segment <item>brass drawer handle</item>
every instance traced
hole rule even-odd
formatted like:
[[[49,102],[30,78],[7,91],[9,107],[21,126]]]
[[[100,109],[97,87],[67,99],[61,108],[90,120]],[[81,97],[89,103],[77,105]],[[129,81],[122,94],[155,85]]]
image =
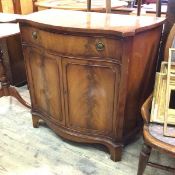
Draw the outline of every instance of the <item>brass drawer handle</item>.
[[[38,37],[38,34],[35,30],[33,33],[32,31],[32,37],[35,41]]]
[[[105,47],[106,46],[102,43],[104,42],[99,41],[96,45],[96,46],[97,51],[103,51]]]

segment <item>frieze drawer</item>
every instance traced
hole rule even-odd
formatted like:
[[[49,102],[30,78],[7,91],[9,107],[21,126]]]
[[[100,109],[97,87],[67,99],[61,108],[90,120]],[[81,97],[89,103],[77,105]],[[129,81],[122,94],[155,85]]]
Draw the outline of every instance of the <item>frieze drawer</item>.
[[[120,39],[114,39],[101,37],[79,36],[74,36],[70,34],[60,34],[49,32],[35,28],[31,27],[23,27],[22,30],[22,34],[23,32],[22,38],[23,42],[34,44],[38,46],[42,46],[45,49],[47,49],[51,51],[55,51],[60,54],[62,55],[90,57],[100,59],[98,58],[113,59],[120,61],[121,61],[122,47],[122,40]]]

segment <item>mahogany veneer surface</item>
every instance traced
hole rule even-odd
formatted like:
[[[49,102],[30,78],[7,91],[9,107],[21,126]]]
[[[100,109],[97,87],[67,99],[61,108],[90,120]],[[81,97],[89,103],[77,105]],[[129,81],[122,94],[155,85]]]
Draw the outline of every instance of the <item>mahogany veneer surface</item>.
[[[140,127],[140,106],[152,89],[156,67],[157,55],[164,18],[126,16],[114,14],[106,14],[90,12],[66,11],[62,10],[50,9],[29,15],[24,18],[19,20],[28,81],[29,88],[32,102],[32,115],[34,127],[37,127],[40,117],[59,135],[63,137],[77,142],[98,143],[106,145],[109,149],[112,159],[116,161],[121,159],[121,154],[122,146],[130,140],[137,132]]]

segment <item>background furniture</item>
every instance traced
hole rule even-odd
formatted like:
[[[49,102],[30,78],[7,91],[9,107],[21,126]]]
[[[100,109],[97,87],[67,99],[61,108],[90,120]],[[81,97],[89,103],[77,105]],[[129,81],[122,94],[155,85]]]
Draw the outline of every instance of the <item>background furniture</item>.
[[[14,87],[11,87],[7,77],[5,67],[3,61],[3,53],[1,47],[2,49],[3,45],[0,45],[0,80],[1,84],[0,93],[0,97],[6,96],[10,96],[14,97],[21,103],[25,106],[29,108],[30,108],[30,105],[26,102],[23,99]],[[10,37],[11,36],[15,35],[19,33],[19,28],[18,24],[9,24],[5,23],[7,24],[0,24],[0,29],[1,27],[0,34],[0,40],[4,40]]]
[[[21,16],[22,15],[16,14],[4,13],[0,12],[0,23],[13,23],[17,22],[17,18],[18,20]]]
[[[32,115],[34,128],[38,126],[39,117],[41,118],[59,135],[65,138],[79,142],[98,143],[106,145],[110,152],[112,160],[116,161],[121,159],[121,152],[122,146],[130,141],[136,134],[140,128],[140,109],[141,105],[152,89],[149,85],[154,81],[157,53],[164,19],[148,17],[140,17],[100,13],[89,13],[78,11],[67,11],[52,9],[33,13],[23,19],[19,20],[22,39],[23,50],[27,69],[28,82],[32,103]],[[70,16],[75,20],[71,21]],[[61,20],[54,20],[56,18]]]
[[[161,0],[156,0],[156,16],[159,17],[161,16]],[[137,16],[140,16],[141,12],[141,10],[142,0],[137,0]]]
[[[137,175],[143,175],[146,165],[165,170],[173,173],[174,175],[175,171],[175,168],[164,166],[156,163],[150,162],[149,163],[149,159],[151,152],[152,148],[157,150],[162,153],[165,153],[171,156],[175,157],[175,138],[167,137],[163,136],[163,126],[161,125],[150,123],[149,124],[150,116],[150,110],[152,102],[152,96],[150,96],[145,102],[142,107],[141,112],[142,110],[142,115],[144,122],[143,134],[144,140],[144,144],[142,150],[140,154],[139,164],[138,171]],[[168,129],[172,132],[174,131],[174,127],[169,127]]]
[[[3,56],[4,62],[6,69],[6,73],[11,85],[20,86],[25,84],[26,82],[26,76],[24,64],[24,61],[22,53],[21,40],[19,32],[14,35],[8,37],[2,40],[1,38],[0,43],[1,48],[4,53]]]
[[[85,0],[80,0],[82,1],[76,0],[67,0],[69,1],[61,0],[45,0],[43,1],[35,2],[35,6],[37,6],[37,8],[42,9],[54,8],[58,9],[73,10],[91,11],[106,11],[106,1],[104,0],[93,0],[92,2]],[[117,8],[128,4],[125,2],[116,0],[112,0],[111,3],[111,8]]]
[[[120,7],[112,9],[111,10],[112,13],[123,14],[132,15],[136,15],[137,13],[136,14],[137,10],[136,12],[137,8],[135,7],[126,7],[122,6],[124,7]],[[143,4],[141,10],[142,8],[142,14],[140,15],[145,16],[156,16],[156,4],[153,4],[149,5]],[[161,8],[161,17],[164,17],[166,15],[167,9],[167,5],[162,5]]]
[[[23,14],[27,14],[37,11],[37,7],[33,5],[35,4],[34,3],[38,0],[0,0],[0,12],[8,13]]]
[[[26,75],[24,63],[24,60],[22,52],[21,40],[20,36],[20,32],[18,31],[13,35],[0,40],[0,42],[1,50],[2,50],[4,54],[3,55],[4,64],[6,68],[6,73],[7,77],[10,82],[11,85],[18,86],[24,85],[26,82]],[[0,13],[0,23],[16,22],[16,19],[21,17],[19,16],[21,15],[13,14],[12,14]]]

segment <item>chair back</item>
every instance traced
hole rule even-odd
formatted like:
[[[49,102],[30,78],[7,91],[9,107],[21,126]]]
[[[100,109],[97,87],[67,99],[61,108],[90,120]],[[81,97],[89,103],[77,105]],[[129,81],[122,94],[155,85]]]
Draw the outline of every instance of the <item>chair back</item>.
[[[146,100],[142,106],[141,108],[141,112],[144,123],[144,124],[148,125],[150,122],[150,115],[151,111],[150,113],[152,102],[152,97],[154,96],[150,95]]]
[[[175,25],[174,23],[173,27],[172,27],[167,39],[164,52],[164,60],[167,61],[168,61],[169,48],[175,48]]]

